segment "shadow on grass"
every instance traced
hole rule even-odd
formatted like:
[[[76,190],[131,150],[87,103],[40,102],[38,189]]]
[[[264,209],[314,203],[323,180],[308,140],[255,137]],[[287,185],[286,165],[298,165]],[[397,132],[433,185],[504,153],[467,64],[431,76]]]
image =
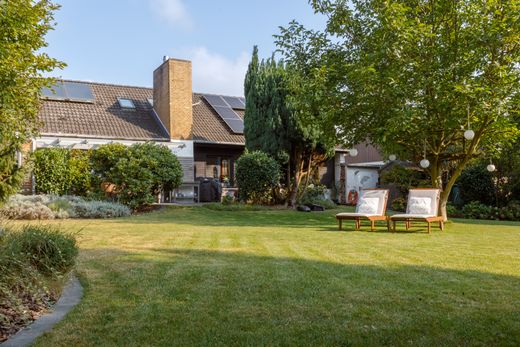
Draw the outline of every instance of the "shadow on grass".
[[[388,265],[384,266],[342,264],[296,257],[257,255],[244,253],[191,249],[158,248],[153,249],[139,248],[130,254],[116,249],[81,250],[83,279],[88,283],[83,301],[61,326],[44,339],[40,339],[38,345],[143,345],[166,346],[216,345],[227,346],[254,345],[318,345],[345,346],[370,345],[520,345],[520,278],[475,271],[452,270],[423,266]]]

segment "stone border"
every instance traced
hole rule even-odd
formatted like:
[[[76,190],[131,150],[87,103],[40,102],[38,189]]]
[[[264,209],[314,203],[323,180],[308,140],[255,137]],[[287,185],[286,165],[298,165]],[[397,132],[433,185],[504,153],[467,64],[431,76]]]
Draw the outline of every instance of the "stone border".
[[[74,276],[72,276],[65,286],[59,299],[53,307],[51,312],[40,317],[28,326],[21,330],[4,342],[0,344],[1,347],[20,347],[27,346],[34,342],[34,340],[44,333],[50,330],[60,321],[61,321],[70,310],[79,303],[83,294],[83,289],[78,279]]]

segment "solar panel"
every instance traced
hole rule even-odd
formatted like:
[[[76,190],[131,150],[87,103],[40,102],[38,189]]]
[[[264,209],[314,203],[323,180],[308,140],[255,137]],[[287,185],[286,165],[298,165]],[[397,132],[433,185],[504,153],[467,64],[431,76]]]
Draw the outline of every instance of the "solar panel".
[[[240,119],[240,117],[229,107],[214,106],[215,111],[224,119]]]
[[[63,82],[59,81],[49,88],[44,87],[41,91],[42,97],[47,99],[54,100],[66,100],[84,102],[94,102],[94,97],[91,86],[87,84],[75,82]]]
[[[236,97],[231,97],[223,96],[222,98],[234,109],[244,109],[245,107],[244,103],[242,102],[240,98]]]
[[[222,98],[223,97],[221,97],[217,95],[204,95],[204,97],[208,102],[211,106],[228,106]]]
[[[224,119],[224,120],[234,133],[243,134],[244,128],[244,124],[242,120],[240,119]]]
[[[238,106],[240,103],[239,109],[243,109],[245,107],[240,102],[239,98],[233,97],[223,97],[215,95],[202,95],[206,100],[212,107],[227,125],[233,132],[239,134],[243,134],[244,125],[243,121],[233,109],[233,105]]]
[[[84,101],[93,102],[94,98],[92,90],[90,85],[81,83],[68,82],[64,82],[64,86],[68,99],[75,101]]]
[[[42,88],[41,93],[45,98],[59,100],[64,100],[66,99],[66,95],[64,87],[62,82],[59,82],[54,85],[53,84],[50,88],[46,87]]]

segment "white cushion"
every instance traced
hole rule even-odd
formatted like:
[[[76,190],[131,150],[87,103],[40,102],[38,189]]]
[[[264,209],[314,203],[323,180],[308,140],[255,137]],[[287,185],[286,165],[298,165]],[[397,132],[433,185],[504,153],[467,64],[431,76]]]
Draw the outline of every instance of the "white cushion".
[[[379,202],[379,198],[364,198],[359,201],[356,212],[362,214],[377,214],[378,210]]]
[[[408,212],[409,214],[426,215],[432,215],[431,206],[432,199],[427,197],[411,197],[409,203]]]

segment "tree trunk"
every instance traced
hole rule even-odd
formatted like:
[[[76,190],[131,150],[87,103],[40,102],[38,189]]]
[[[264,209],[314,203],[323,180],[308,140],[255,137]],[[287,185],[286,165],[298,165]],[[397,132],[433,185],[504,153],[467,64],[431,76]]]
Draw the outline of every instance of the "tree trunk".
[[[442,169],[440,164],[437,159],[433,159],[431,167],[430,172],[432,184],[432,187],[440,189],[441,193],[440,197],[438,215],[443,217],[443,221],[447,221],[447,213],[446,209],[448,197],[451,190],[447,192],[443,190]]]
[[[303,170],[303,167],[302,152],[297,150],[296,152],[295,150],[295,166],[294,179],[292,184],[291,191],[289,198],[289,203],[291,207],[296,208],[296,203],[297,199],[298,189],[301,179],[301,174]]]

